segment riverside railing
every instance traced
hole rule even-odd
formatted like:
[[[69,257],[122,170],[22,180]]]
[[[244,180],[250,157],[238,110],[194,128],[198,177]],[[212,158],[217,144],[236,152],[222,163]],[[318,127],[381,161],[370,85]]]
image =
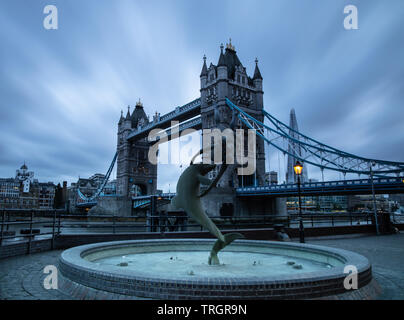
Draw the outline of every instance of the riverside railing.
[[[31,244],[35,237],[43,237],[50,236],[52,240],[52,249],[54,246],[55,235],[60,234],[61,215],[64,210],[46,210],[4,209],[0,211],[1,216],[0,233],[0,246],[7,240],[23,240],[28,241],[28,254],[31,250]],[[52,226],[51,231],[41,231],[41,229],[36,227],[37,225],[42,226],[45,224],[51,224]],[[56,232],[56,223],[59,227]],[[19,236],[17,236],[17,231],[19,231]]]
[[[32,240],[52,238],[52,249],[56,237],[61,234],[71,234],[116,233],[165,232],[202,231],[201,226],[185,215],[169,215],[165,214],[150,216],[130,216],[104,215],[82,215],[68,214],[63,210],[20,210],[6,209],[0,211],[1,216],[0,235],[0,245],[11,241],[28,241],[28,251],[30,251]],[[298,215],[292,214],[286,217],[281,217],[264,215],[243,217],[229,217],[211,218],[220,230],[239,229],[256,229],[281,226],[292,228],[298,227]],[[375,223],[370,213],[334,213],[330,214],[322,213],[320,214],[303,214],[304,227],[323,227],[352,226]]]

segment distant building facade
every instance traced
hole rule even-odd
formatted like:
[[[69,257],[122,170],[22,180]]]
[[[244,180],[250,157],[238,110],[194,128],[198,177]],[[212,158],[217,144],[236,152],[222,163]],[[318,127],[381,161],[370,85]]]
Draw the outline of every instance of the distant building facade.
[[[69,196],[68,196],[70,203],[74,204],[79,202],[81,201],[78,195],[78,190],[86,197],[90,197],[94,195],[98,189],[102,182],[105,177],[105,175],[101,174],[98,173],[93,175],[89,178],[79,178],[77,182],[75,183],[71,183],[71,185],[68,189],[68,192]]]
[[[373,212],[374,208],[374,201],[376,204],[376,209],[381,211],[390,212],[392,208],[394,201],[391,201],[387,196],[383,195],[375,195],[375,202],[372,195],[353,195],[348,197],[348,204],[350,211],[369,212]]]
[[[52,209],[54,206],[55,190],[55,186],[53,182],[42,183],[35,179],[34,178],[34,171],[28,171],[28,168],[25,163],[16,171],[15,178],[0,178],[0,209]]]
[[[302,204],[302,210],[306,211],[323,212],[373,212],[374,208],[374,201],[372,195],[330,195],[328,196],[306,196],[301,198]],[[398,205],[395,197],[391,195],[388,197],[385,195],[375,195],[376,209],[379,210],[389,212],[398,208]],[[290,212],[298,211],[299,207],[298,197],[287,197],[287,210]]]
[[[70,210],[75,210],[74,205],[83,201],[78,194],[78,189],[86,197],[92,197],[97,191],[105,179],[105,175],[97,173],[93,175],[88,179],[84,178],[79,178],[77,182],[71,184],[67,189],[67,193],[68,193],[67,197],[70,204]],[[116,195],[117,191],[117,180],[113,180],[108,182],[107,182],[100,196],[105,196]]]
[[[265,185],[277,185],[278,183],[278,173],[275,171],[265,172]]]

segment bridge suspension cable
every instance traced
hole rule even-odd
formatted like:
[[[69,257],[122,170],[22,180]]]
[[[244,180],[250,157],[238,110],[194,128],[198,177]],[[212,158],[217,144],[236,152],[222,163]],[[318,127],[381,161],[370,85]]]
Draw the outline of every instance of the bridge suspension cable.
[[[91,202],[98,198],[105,187],[109,179],[114,167],[118,154],[118,152],[116,152],[113,159],[105,176],[102,182],[94,194],[90,197],[85,196],[80,190],[78,186],[77,190],[78,196],[85,202]]]
[[[404,162],[396,162],[372,159],[357,156],[337,149],[317,141],[291,128],[264,110],[262,110],[264,117],[269,121],[269,125],[263,123],[248,114],[226,98],[227,105],[248,128],[255,130],[256,134],[266,142],[280,151],[291,156],[300,161],[316,166],[322,170],[327,169],[337,171],[344,174],[351,173],[380,176],[381,177],[393,174],[400,175],[404,170]],[[287,140],[287,147],[282,146],[281,140]]]

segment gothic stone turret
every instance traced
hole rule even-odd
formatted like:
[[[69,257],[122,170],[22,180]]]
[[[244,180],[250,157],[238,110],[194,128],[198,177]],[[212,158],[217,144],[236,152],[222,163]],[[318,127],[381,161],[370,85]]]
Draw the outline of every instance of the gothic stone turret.
[[[205,56],[202,71],[200,76],[201,82],[201,107],[202,129],[218,128],[221,130],[228,128],[232,119],[232,112],[226,105],[225,98],[227,97],[243,110],[258,120],[263,122],[263,88],[262,84],[263,80],[258,65],[258,60],[255,60],[256,64],[254,74],[252,78],[247,75],[246,69],[239,60],[235,48],[230,42],[223,53],[224,48],[222,44],[219,60],[217,65],[210,64],[208,69]],[[256,143],[257,159],[257,170],[256,172],[257,184],[263,185],[265,178],[265,158],[264,143],[262,139],[257,139]],[[222,178],[221,186],[232,186],[236,187],[242,184],[245,186],[254,184],[254,175],[241,177],[236,174],[236,168]],[[242,128],[239,120],[235,128]],[[246,149],[248,143],[244,143]]]
[[[117,165],[117,193],[122,196],[129,197],[136,195],[155,194],[157,186],[157,166],[150,163],[147,158],[149,145],[145,138],[135,141],[127,142],[127,137],[132,130],[137,129],[145,125],[149,122],[148,118],[145,113],[142,103],[139,101],[131,115],[129,106],[125,119],[122,114],[118,124],[118,133],[117,148],[118,152]]]

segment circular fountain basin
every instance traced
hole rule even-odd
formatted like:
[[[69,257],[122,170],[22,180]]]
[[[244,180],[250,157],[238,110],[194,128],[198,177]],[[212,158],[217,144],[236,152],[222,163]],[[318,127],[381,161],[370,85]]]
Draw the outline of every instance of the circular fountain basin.
[[[314,298],[345,293],[344,280],[348,274],[343,272],[346,265],[354,265],[358,272],[358,288],[366,286],[372,279],[370,262],[363,256],[346,250],[305,244],[265,241],[237,240],[219,253],[220,265],[208,265],[209,253],[215,241],[208,239],[161,239],[152,240],[119,241],[93,244],[76,247],[66,250],[62,253],[59,262],[59,269],[64,280],[73,284],[103,292],[142,298],[175,299],[289,299]]]

